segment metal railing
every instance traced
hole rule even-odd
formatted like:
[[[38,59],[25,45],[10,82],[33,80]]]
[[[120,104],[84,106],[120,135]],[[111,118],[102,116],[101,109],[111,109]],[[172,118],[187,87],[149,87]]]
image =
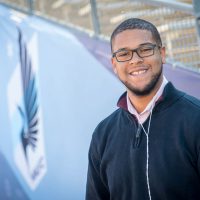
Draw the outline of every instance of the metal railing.
[[[199,32],[200,20],[200,12],[198,8],[199,0],[184,0],[180,1],[166,0],[108,0],[56,0],[58,1],[52,0],[45,1],[39,0],[0,0],[1,3],[5,3],[30,14],[38,15],[63,25],[70,26],[84,30],[97,36],[100,36],[109,39],[109,37],[114,28],[122,21],[131,17],[136,17],[145,19],[150,21],[156,25],[160,33],[167,50],[167,58],[174,66],[178,65],[184,67],[200,72],[200,41],[199,37],[200,31]]]

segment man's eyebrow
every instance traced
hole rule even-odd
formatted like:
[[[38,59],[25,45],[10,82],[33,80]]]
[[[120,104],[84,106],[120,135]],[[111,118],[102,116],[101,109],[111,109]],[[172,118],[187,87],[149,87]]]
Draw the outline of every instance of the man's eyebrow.
[[[141,46],[148,45],[152,45],[153,44],[154,46],[154,43],[148,42],[144,43],[139,44],[137,48],[133,48],[135,49],[139,48]],[[125,47],[121,48],[114,52],[117,52],[126,50],[130,50],[132,49],[128,47]]]
[[[115,53],[122,51],[130,50],[130,48],[126,47],[122,48],[121,48],[114,52]]]
[[[148,42],[144,43],[143,43],[138,46],[139,47],[145,45],[152,45],[153,44],[154,46],[154,43]]]
[[[123,51],[131,50],[132,49],[128,47],[124,47],[122,48],[121,48],[114,52],[115,53],[117,53]],[[145,43],[143,43],[139,44],[137,48],[133,48],[135,49],[139,48],[139,47],[147,45],[151,45],[155,43],[147,42]]]

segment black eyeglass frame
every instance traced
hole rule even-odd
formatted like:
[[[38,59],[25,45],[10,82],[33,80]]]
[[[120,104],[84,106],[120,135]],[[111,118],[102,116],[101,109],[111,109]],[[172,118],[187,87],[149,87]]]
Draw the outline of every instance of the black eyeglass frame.
[[[160,49],[162,47],[156,44],[154,44],[148,43],[150,44],[141,45],[140,47],[133,49],[129,49],[127,50],[132,52],[132,55],[130,59],[122,61],[118,60],[118,57],[117,59],[116,54],[122,51],[123,51],[128,49],[122,49],[124,50],[120,49],[112,54],[113,59],[115,57],[118,62],[125,62],[130,61],[133,57],[133,53],[136,52],[138,56],[138,57],[143,58],[148,57],[154,55],[155,47],[159,47],[157,48]],[[152,54],[145,56],[140,56],[138,52],[139,49],[142,49],[140,48],[144,46],[147,45],[151,47],[152,47]]]

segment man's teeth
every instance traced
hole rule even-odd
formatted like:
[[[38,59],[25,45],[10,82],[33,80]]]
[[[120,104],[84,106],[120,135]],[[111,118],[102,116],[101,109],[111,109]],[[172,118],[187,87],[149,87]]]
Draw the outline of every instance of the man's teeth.
[[[146,72],[146,70],[139,70],[141,71],[136,71],[131,74],[136,75],[142,74]]]

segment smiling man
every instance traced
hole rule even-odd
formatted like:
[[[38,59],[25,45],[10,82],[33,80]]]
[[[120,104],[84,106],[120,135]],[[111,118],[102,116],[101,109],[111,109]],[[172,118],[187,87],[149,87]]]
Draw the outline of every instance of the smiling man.
[[[200,199],[200,125],[200,101],[176,89],[163,75],[163,65],[165,62],[165,47],[162,46],[162,42],[159,34],[155,26],[149,22],[136,18],[131,18],[121,23],[113,32],[111,36],[112,63],[113,69],[121,82],[125,85],[127,90],[120,98],[118,102],[118,109],[100,123],[94,131],[90,147],[86,197],[87,200],[167,200],[196,200]]]

